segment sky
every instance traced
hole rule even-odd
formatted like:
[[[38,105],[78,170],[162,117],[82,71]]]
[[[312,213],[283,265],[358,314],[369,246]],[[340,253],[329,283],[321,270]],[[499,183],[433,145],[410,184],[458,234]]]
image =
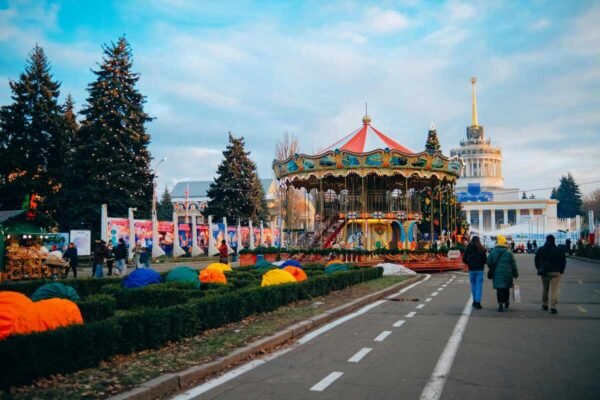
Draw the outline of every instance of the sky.
[[[494,145],[503,147],[505,187],[530,190],[557,186],[561,176],[571,172],[585,194],[599,185],[600,170],[600,2],[588,1],[376,1],[231,1],[159,0],[50,1],[0,0],[0,106],[11,103],[8,79],[17,79],[35,43],[46,49],[55,79],[61,82],[61,99],[71,92],[79,108],[85,103],[87,86],[102,55],[101,46],[125,34],[134,52],[133,70],[140,73],[139,90],[147,97],[146,110],[155,119],[146,126],[151,136],[152,167],[163,157],[168,158],[158,169],[160,190],[181,180],[213,178],[230,130],[234,136],[243,136],[261,178],[271,178],[275,144],[286,132],[298,138],[302,152],[314,153],[360,127],[366,101],[373,126],[414,151],[424,149],[428,128],[435,122],[444,155],[461,142],[471,121],[471,76],[477,76],[479,122]],[[538,197],[548,196],[549,190],[533,192]]]

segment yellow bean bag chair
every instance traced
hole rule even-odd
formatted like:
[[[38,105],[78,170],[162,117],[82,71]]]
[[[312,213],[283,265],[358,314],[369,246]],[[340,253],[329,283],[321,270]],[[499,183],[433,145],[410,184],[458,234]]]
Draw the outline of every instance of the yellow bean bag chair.
[[[26,296],[21,293],[10,291],[2,291],[0,294],[0,341],[8,336],[13,328],[15,322],[33,302]]]
[[[80,311],[78,307],[74,302],[64,299],[54,298],[31,303],[22,314],[15,322],[11,334],[28,334],[34,332],[41,332],[75,324],[83,324],[83,319]]]
[[[200,271],[199,278],[202,283],[211,283],[226,284],[227,280],[225,274],[221,271],[217,269],[207,269]]]
[[[344,263],[342,260],[338,259],[335,259],[330,261],[325,265],[326,267],[332,264],[341,263],[339,264]]]
[[[283,270],[288,272],[293,275],[297,282],[301,282],[307,280],[307,276],[305,272],[301,268],[290,266],[286,266]]]
[[[206,269],[213,269],[218,270],[222,272],[227,272],[232,271],[232,269],[228,264],[218,263],[212,263],[208,265]]]
[[[288,283],[297,283],[296,279],[290,272],[280,269],[274,269],[270,270],[263,275],[261,285],[263,287],[267,286],[283,284]]]

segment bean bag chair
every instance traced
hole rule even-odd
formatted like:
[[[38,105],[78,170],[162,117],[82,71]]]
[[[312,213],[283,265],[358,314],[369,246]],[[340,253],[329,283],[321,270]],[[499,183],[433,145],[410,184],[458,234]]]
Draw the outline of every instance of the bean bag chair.
[[[332,260],[325,264],[325,266],[328,266],[334,264],[343,264],[343,261],[339,259],[335,259],[333,260]]]
[[[202,283],[212,283],[225,284],[227,283],[227,279],[225,275],[221,270],[217,269],[210,269],[208,268],[201,271],[200,272],[199,278]]]
[[[78,307],[74,302],[64,299],[53,298],[31,303],[22,314],[15,322],[10,334],[28,334],[34,332],[41,332],[75,324],[83,324],[83,319],[80,311]]]
[[[307,280],[307,276],[305,272],[300,268],[292,266],[288,266],[283,269],[283,270],[289,272],[295,278],[297,282],[301,282]]]
[[[32,302],[29,298],[21,293],[10,291],[2,291],[0,294],[0,340],[1,340],[7,337],[11,331],[15,322],[24,312]]]
[[[258,269],[266,269],[275,268],[277,267],[273,264],[269,262],[264,260],[260,260],[255,264],[255,268]]]
[[[55,283],[51,283],[40,286],[33,294],[31,298],[33,301],[37,301],[54,298],[58,298],[67,299],[73,301],[80,300],[80,297],[75,289],[62,283],[56,282]]]
[[[228,272],[232,271],[232,269],[228,264],[218,263],[212,263],[208,265],[206,269],[214,269],[218,270],[222,272]]]
[[[327,265],[324,271],[326,273],[332,273],[342,271],[348,271],[349,267],[345,264],[339,263],[335,263]]]
[[[151,284],[157,284],[162,282],[162,279],[159,273],[152,269],[148,268],[140,268],[133,271],[124,279],[122,284],[124,288],[139,288],[147,286]]]
[[[189,283],[193,284],[198,289],[200,286],[199,274],[198,271],[190,267],[185,266],[181,266],[173,269],[167,274],[166,278],[166,282],[180,282]]]
[[[289,266],[300,268],[302,268],[302,267],[301,263],[298,260],[290,259],[285,261],[279,266],[282,268]]]
[[[272,269],[267,272],[262,276],[262,280],[261,285],[263,287],[267,286],[283,284],[288,283],[296,283],[296,279],[292,274],[287,271],[279,269]]]

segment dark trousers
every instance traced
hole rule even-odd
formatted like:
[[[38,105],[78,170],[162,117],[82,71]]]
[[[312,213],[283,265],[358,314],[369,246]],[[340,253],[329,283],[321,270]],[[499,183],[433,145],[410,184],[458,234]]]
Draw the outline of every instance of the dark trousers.
[[[499,304],[509,303],[509,288],[499,288],[495,290],[497,291],[497,300]]]
[[[111,261],[107,261],[108,273],[108,275],[112,275],[113,263],[112,259]]]
[[[77,278],[77,267],[74,265],[70,264],[70,269],[72,270],[74,278]],[[66,274],[68,277],[68,271],[67,269],[67,274]]]

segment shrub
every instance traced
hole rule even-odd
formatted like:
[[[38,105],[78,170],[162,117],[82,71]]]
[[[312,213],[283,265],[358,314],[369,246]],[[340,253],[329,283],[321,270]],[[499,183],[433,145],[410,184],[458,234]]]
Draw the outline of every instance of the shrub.
[[[94,322],[108,318],[114,315],[117,303],[114,297],[104,294],[90,296],[83,300],[80,300],[76,302],[83,316],[84,323]]]

